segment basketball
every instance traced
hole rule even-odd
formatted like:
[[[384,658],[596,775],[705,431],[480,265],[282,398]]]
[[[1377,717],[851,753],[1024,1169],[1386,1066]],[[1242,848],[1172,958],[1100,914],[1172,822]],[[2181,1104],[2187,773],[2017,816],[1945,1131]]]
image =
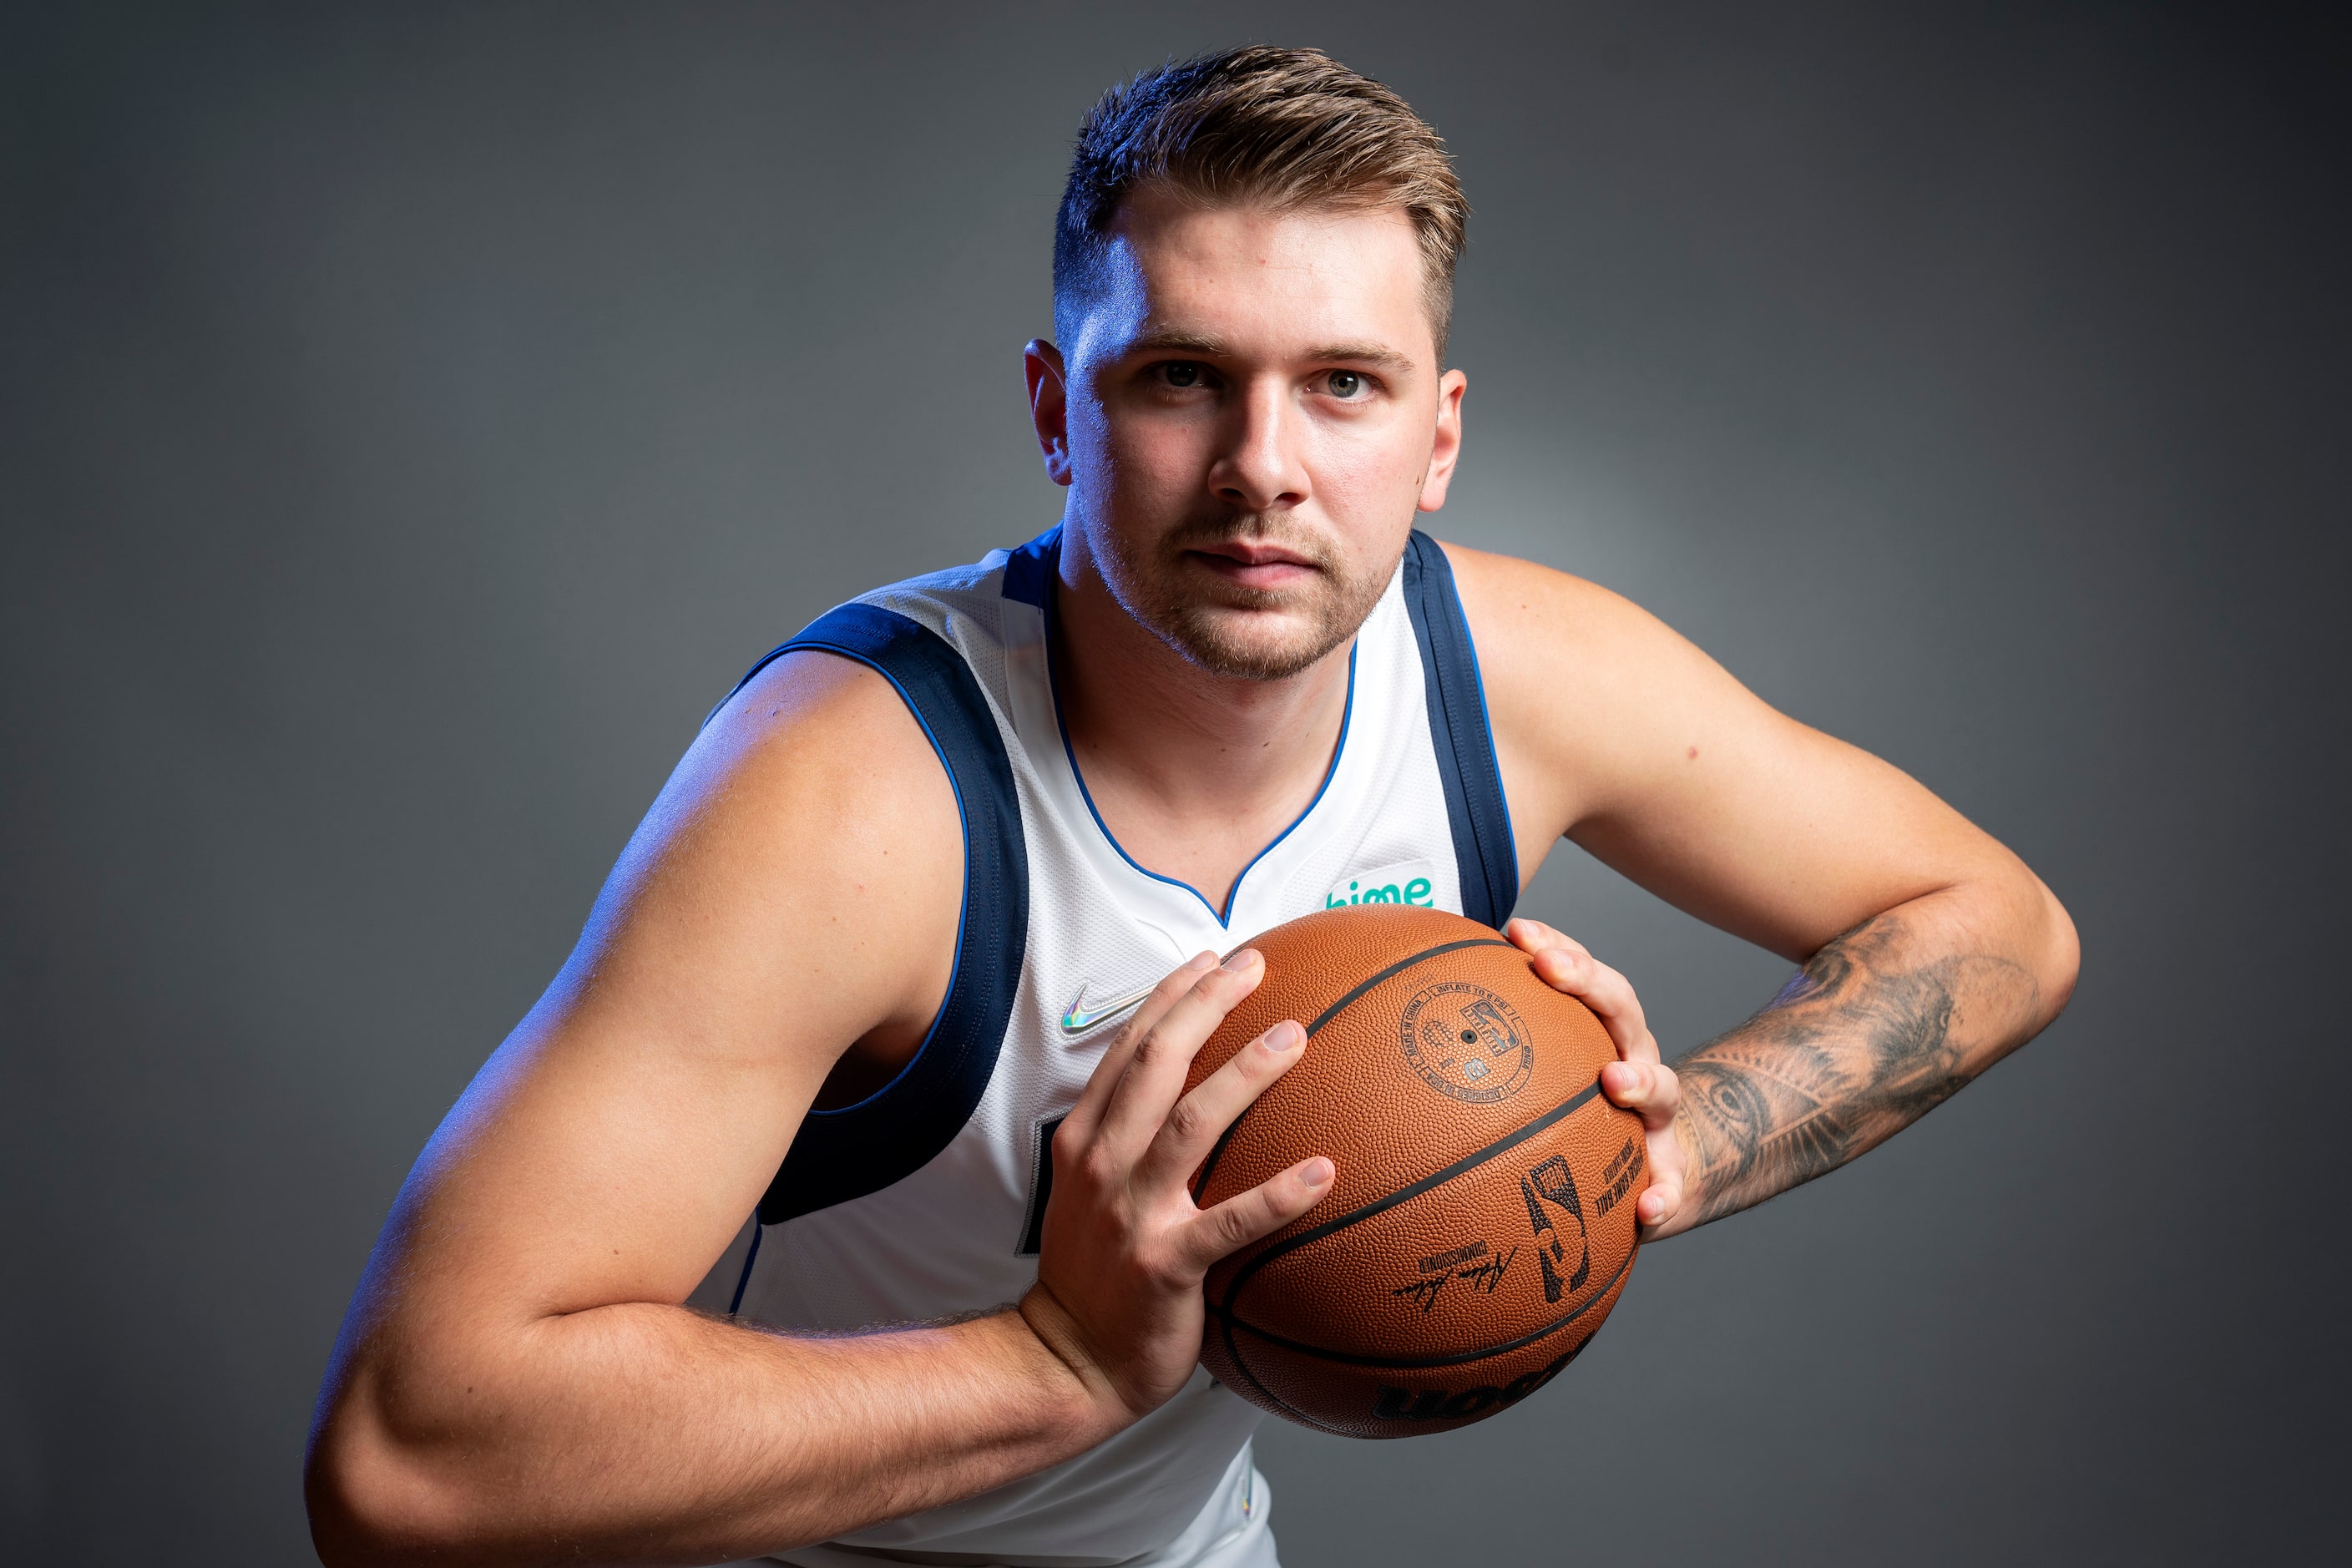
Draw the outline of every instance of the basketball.
[[[1222,1261],[1207,1275],[1203,1365],[1227,1387],[1270,1412],[1318,1430],[1365,1438],[1416,1436],[1463,1427],[1519,1402],[1564,1370],[1607,1317],[1631,1272],[1646,1154],[1640,1118],[1606,1101],[1598,1075],[1617,1055],[1604,1026],[1583,1005],[1544,983],[1525,953],[1487,927],[1444,911],[1382,904],[1328,910],[1270,930],[1248,944],[1265,958],[1265,978],[1202,1047],[1189,1074],[1189,1090],[1267,1027],[1295,1018],[1309,1034],[1304,1056],[1235,1121],[1193,1176],[1194,1200],[1205,1209],[1320,1152],[1338,1167],[1332,1188],[1307,1215]]]

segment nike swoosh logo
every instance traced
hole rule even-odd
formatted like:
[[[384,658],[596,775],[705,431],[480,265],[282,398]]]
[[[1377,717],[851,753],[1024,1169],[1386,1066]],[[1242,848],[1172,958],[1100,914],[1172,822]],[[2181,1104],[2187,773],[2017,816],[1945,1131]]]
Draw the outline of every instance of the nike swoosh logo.
[[[1060,1027],[1066,1034],[1076,1035],[1135,1008],[1157,989],[1157,982],[1129,994],[1100,1004],[1090,1009],[1087,1005],[1087,986],[1082,984],[1080,991],[1060,1021]]]

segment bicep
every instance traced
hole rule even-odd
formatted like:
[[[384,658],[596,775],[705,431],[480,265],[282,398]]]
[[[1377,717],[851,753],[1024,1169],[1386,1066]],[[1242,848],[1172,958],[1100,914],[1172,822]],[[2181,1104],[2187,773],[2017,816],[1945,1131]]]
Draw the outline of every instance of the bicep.
[[[402,1197],[392,1237],[404,1275],[432,1298],[524,1319],[625,1301],[682,1301],[737,1231],[775,1171],[828,1069],[854,1040],[939,1005],[953,945],[962,845],[952,792],[927,740],[886,681],[842,661],[812,653],[779,661],[738,696],[698,740],[621,859],[574,953],[543,998],[483,1068],[436,1136]]]
[[[1651,708],[1644,734],[1622,749],[1614,771],[1596,779],[1586,810],[1565,835],[1595,858],[1689,913],[1797,962],[1874,914],[1962,881],[1996,846],[1915,780],[1874,756],[1776,712],[1717,671],[1728,692],[1700,688]]]
[[[1539,566],[1470,551],[1449,550],[1475,630],[1513,812],[1537,852],[1561,835],[1646,889],[1701,919],[1798,962],[1862,920],[2014,858],[1898,768],[1774,710],[1696,647],[1637,606],[1595,585]]]

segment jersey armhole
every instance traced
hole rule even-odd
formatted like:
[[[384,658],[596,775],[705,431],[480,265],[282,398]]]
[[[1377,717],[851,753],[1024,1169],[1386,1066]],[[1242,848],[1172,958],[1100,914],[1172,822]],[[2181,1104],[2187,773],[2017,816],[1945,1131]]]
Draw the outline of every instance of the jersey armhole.
[[[757,1208],[760,1225],[773,1225],[868,1195],[913,1173],[943,1151],[970,1119],[993,1073],[1018,986],[1029,921],[1025,844],[1011,764],[988,701],[961,656],[934,632],[906,616],[855,601],[828,612],[756,663],[734,691],[776,659],[795,651],[824,651],[861,664],[887,679],[926,734],[949,777],[957,803],[965,850],[956,950],[947,994],[914,1056],[886,1085],[853,1105],[808,1112]]]

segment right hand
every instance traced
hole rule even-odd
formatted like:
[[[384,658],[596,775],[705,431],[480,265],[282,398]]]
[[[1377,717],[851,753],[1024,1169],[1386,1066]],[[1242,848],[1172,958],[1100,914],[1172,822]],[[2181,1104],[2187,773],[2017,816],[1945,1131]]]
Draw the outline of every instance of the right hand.
[[[1083,1381],[1108,1436],[1167,1401],[1185,1384],[1199,1356],[1205,1320],[1202,1281],[1213,1263],[1306,1213],[1328,1192],[1335,1172],[1330,1160],[1316,1155],[1203,1212],[1194,1205],[1188,1182],[1219,1137],[1304,1051],[1307,1033],[1295,1020],[1279,1023],[1246,1046],[1189,1094],[1181,1094],[1192,1058],[1225,1016],[1263,979],[1263,959],[1246,948],[1222,964],[1204,952],[1167,978],[1116,1038],[1053,1140],[1054,1182],[1044,1222],[1037,1283],[1021,1303],[1021,1312],[1037,1336]]]

